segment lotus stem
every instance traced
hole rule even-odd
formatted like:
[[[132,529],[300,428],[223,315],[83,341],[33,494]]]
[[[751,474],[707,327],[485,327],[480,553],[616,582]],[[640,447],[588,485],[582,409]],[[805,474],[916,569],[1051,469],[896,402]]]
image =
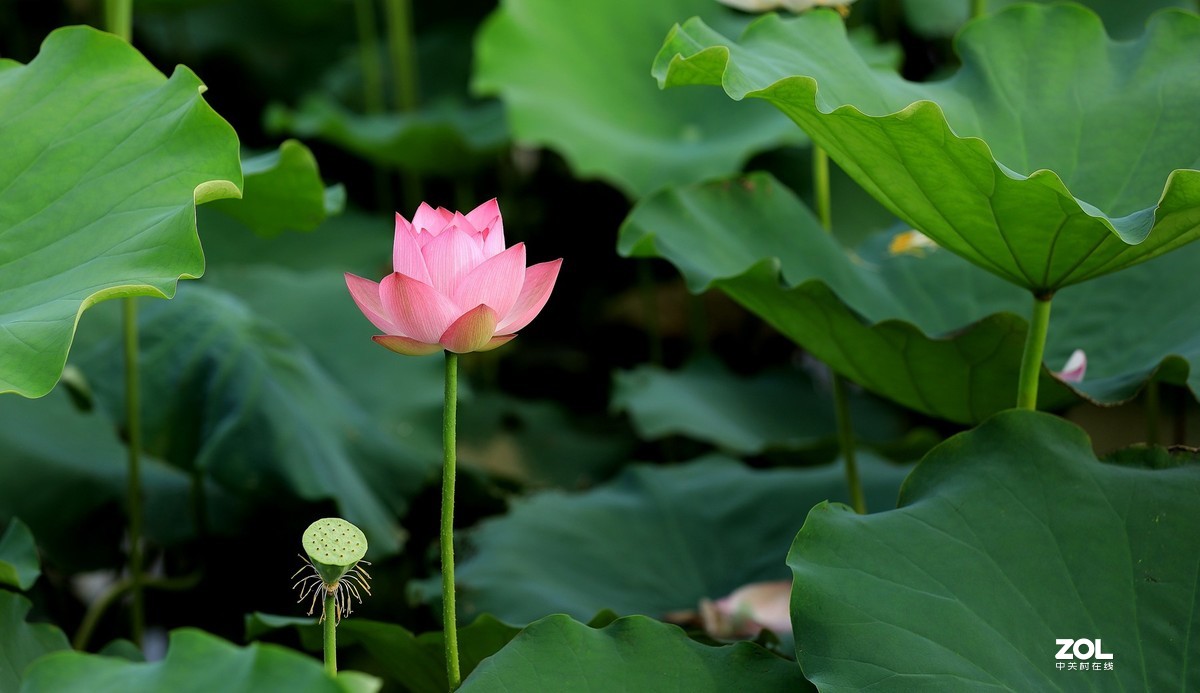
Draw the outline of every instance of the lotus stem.
[[[1146,434],[1145,443],[1151,446],[1158,445],[1160,441],[1159,431],[1160,413],[1160,388],[1159,383],[1155,378],[1147,382],[1144,392],[1144,402],[1146,422]]]
[[[970,14],[970,18],[973,19],[981,17],[986,14],[986,0],[971,0]]]
[[[72,641],[73,650],[83,651],[87,648],[93,632],[103,616],[114,603],[132,589],[133,581],[127,577],[116,582],[105,592],[89,605]],[[201,581],[201,573],[197,572],[177,578],[156,578],[144,579],[141,584],[144,588],[157,589],[165,591],[181,591],[193,588]]]
[[[1038,387],[1049,323],[1052,294],[1044,295],[1035,295],[1030,323],[1021,363],[1018,385],[1017,408],[1037,410]]]
[[[642,310],[649,343],[649,361],[656,366],[661,366],[663,362],[663,338],[659,320],[656,293],[656,288],[651,267],[648,260],[641,259],[637,261],[637,276]]]
[[[456,419],[457,401],[458,355],[446,350],[445,375],[445,395],[443,425],[443,442],[444,454],[440,537],[442,582],[444,645],[447,677],[450,690],[455,690],[461,682],[457,638],[455,595],[453,534],[456,454]]]
[[[372,0],[354,0],[354,8],[362,73],[364,108],[367,113],[374,114],[381,113],[384,107],[383,78],[378,47],[378,40],[376,18]]]
[[[827,152],[821,147],[814,144],[812,158],[813,192],[817,216],[823,228],[828,232],[832,231],[831,210],[831,196],[829,158]]]
[[[105,0],[104,6],[106,30],[128,42],[131,42],[132,28],[132,0]]]
[[[404,113],[416,110],[418,103],[418,73],[412,17],[412,0],[385,0],[384,4],[393,89],[393,101],[396,112]],[[401,171],[401,183],[406,205],[414,210],[423,195],[421,181],[414,173]]]
[[[332,676],[337,676],[336,629],[339,618],[337,614],[338,609],[334,592],[326,591],[323,607],[324,616],[323,621],[323,633],[324,667],[326,672]]]
[[[137,306],[135,297],[124,298],[123,315],[123,339],[125,374],[125,393],[128,459],[128,489],[129,539],[130,543],[129,566],[131,585],[131,634],[133,642],[141,647],[144,624],[144,599],[142,573],[142,518],[140,474],[141,429],[139,391]],[[106,30],[128,42],[132,40],[132,0],[104,0]]]
[[[131,297],[124,300],[123,327],[126,403],[127,446],[129,464],[127,489],[129,524],[129,569],[131,582],[131,636],[135,645],[141,646],[144,623],[144,594],[142,582],[143,561],[142,530],[143,523],[140,476],[141,425],[137,311],[136,299]]]
[[[840,374],[833,373],[833,394],[839,447],[843,461],[849,494],[852,506],[857,513],[866,514],[867,510],[865,498],[857,468],[855,441],[845,380]],[[814,144],[812,164],[814,202],[819,221],[826,232],[832,232],[830,170],[828,154],[823,148]]]

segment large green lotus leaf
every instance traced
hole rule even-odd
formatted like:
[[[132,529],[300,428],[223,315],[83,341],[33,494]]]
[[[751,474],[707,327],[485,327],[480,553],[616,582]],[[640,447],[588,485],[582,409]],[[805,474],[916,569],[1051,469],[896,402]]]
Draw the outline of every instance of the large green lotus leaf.
[[[315,95],[305,99],[295,111],[278,106],[272,107],[267,113],[267,127],[275,131],[285,131],[299,137],[319,139],[330,142],[373,162],[392,166],[415,174],[453,176],[471,172],[486,164],[494,162],[497,153],[507,142],[509,135],[500,103],[488,102],[468,105],[455,102],[435,104],[415,112],[368,115],[354,114],[326,96]]]
[[[709,443],[734,454],[757,454],[769,449],[809,449],[830,443],[837,435],[833,404],[828,388],[822,389],[798,369],[769,370],[751,377],[739,377],[714,360],[704,359],[689,363],[675,372],[649,365],[615,373],[612,406],[615,411],[625,411],[642,438],[657,439],[679,434]],[[896,414],[869,397],[851,397],[851,415],[859,441],[886,442],[902,436],[902,423]]]
[[[444,640],[441,630],[417,635],[399,625],[364,619],[352,618],[338,625],[338,646],[344,648],[361,645],[369,657],[371,666],[356,653],[356,663],[379,673],[389,682],[398,684],[408,693],[443,693],[448,690],[444,653]],[[511,641],[521,630],[485,614],[457,631],[460,671],[465,678],[486,658],[494,654]],[[295,618],[256,613],[246,617],[246,639],[258,638],[276,629],[293,627],[298,630],[306,648],[319,652],[322,646],[321,626],[312,618]]]
[[[667,184],[689,182],[736,171],[754,153],[804,138],[786,119],[768,108],[739,109],[720,96],[696,90],[659,93],[647,71],[664,32],[677,20],[698,14],[715,25],[737,29],[746,21],[712,0],[585,0],[567,3],[556,0],[504,0],[476,35],[475,90],[503,98],[514,137],[520,141],[548,146],[561,153],[579,176],[602,178],[635,198]]]
[[[1144,29],[1146,21],[1154,12],[1166,8],[1191,8],[1195,5],[1187,0],[1142,0],[1136,3],[1125,0],[1081,0],[1081,4],[1095,11],[1101,18],[1109,35],[1119,39],[1133,39],[1140,35]],[[952,36],[970,17],[971,3],[958,0],[903,0],[902,4],[906,21],[910,28],[924,36],[944,37]],[[1032,0],[986,0],[986,11],[995,12],[1014,4]],[[1042,3],[1050,0],[1035,0]]]
[[[904,484],[898,510],[861,517],[841,506],[824,503],[812,509],[787,559],[794,572],[792,611],[799,661],[809,679],[823,691],[998,690],[1195,690],[1200,683],[1193,633],[1200,629],[1200,538],[1194,530],[1200,520],[1200,466],[1190,462],[1163,470],[1099,463],[1084,432],[1048,414],[1014,410],[996,415],[976,429],[954,437],[929,453]],[[1114,667],[1112,671],[1057,670],[1056,638],[1100,640]]]
[[[436,459],[415,456],[384,431],[315,358],[284,331],[226,292],[195,285],[186,287],[174,301],[156,304],[141,311],[142,417],[146,449],[182,469],[201,469],[221,487],[262,500],[283,493],[311,501],[334,499],[342,516],[364,528],[376,557],[396,552],[403,535],[395,519],[406,511],[408,501],[431,475]],[[111,339],[99,343],[80,364],[108,412],[124,412],[119,343]]]
[[[18,518],[14,517],[7,523],[7,527],[0,537],[0,584],[22,590],[28,590],[41,574],[40,563],[33,535],[27,525]]]
[[[544,492],[516,502],[507,515],[487,521],[468,535],[473,553],[465,552],[456,570],[460,612],[465,616],[486,612],[510,623],[527,623],[551,613],[566,613],[583,620],[606,608],[621,614],[661,615],[679,609],[694,609],[701,598],[719,598],[748,583],[786,578],[782,558],[805,511],[824,499],[847,499],[845,476],[840,464],[808,469],[753,470],[729,458],[715,456],[674,467],[633,466],[614,480],[582,493]],[[862,452],[859,461],[869,508],[893,508],[897,489],[907,470]],[[436,585],[422,587],[429,596],[437,592]]]
[[[270,690],[303,692],[362,693],[379,690],[381,681],[355,672],[342,673],[336,679],[327,674],[317,660],[276,645],[253,644],[246,647],[240,647],[197,629],[186,628],[172,631],[165,659],[151,663],[130,662],[124,659],[73,652],[64,652],[45,657],[29,668],[21,693],[154,693],[164,691],[193,691],[254,692]]]
[[[850,255],[828,237],[792,192],[764,173],[743,178],[666,190],[637,204],[621,231],[619,249],[625,255],[665,257],[680,269],[693,291],[717,286],[838,370],[870,389],[914,409],[955,421],[972,422],[1012,405],[1026,325],[1029,299],[1022,291],[936,247],[901,253],[888,252],[890,236],[874,239]],[[1200,314],[1191,309],[1191,297],[1200,291],[1200,276],[1190,270],[1200,262],[1200,245],[1193,244],[1160,258],[1062,292],[1055,298],[1046,357],[1047,366],[1060,369],[1074,349],[1083,349],[1089,358],[1086,380],[1070,385],[1078,394],[1105,405],[1129,399],[1150,376],[1200,389],[1200,336]],[[1040,390],[1042,406],[1059,406],[1072,400],[1063,383],[1044,371]],[[1152,296],[1158,298],[1130,303],[1129,296]]]
[[[1153,258],[1200,237],[1200,170],[1200,143],[1191,124],[1200,102],[1200,16],[1174,11],[1156,15],[1139,41],[1112,42],[1095,14],[1075,5],[1022,5],[968,24],[956,40],[964,65],[950,80],[919,84],[904,81],[893,71],[870,67],[855,54],[837,14],[823,10],[788,20],[769,15],[752,25],[737,44],[695,18],[672,30],[655,63],[655,73],[663,85],[718,84],[734,99],[753,97],[770,101],[797,122],[853,178],[892,211],[948,249],[1018,285],[1040,295]]]
[[[258,233],[267,236],[277,235],[286,230],[311,231],[328,217],[341,213],[345,203],[345,190],[340,184],[327,188],[321,179],[316,160],[311,151],[298,141],[289,139],[283,142],[277,150],[244,159],[242,163],[244,186],[242,200],[218,200],[211,207],[233,217]]]
[[[25,670],[31,663],[44,655],[61,650],[69,650],[70,646],[65,635],[58,627],[48,624],[30,624],[24,619],[32,605],[26,598],[0,588],[0,691],[16,691],[20,687]]]
[[[726,693],[730,691],[787,692],[811,690],[795,663],[776,656],[751,642],[713,648],[690,639],[680,628],[639,616],[622,617],[602,628],[594,628],[563,615],[553,615],[530,625],[502,650],[480,664],[473,674],[465,679],[459,691],[589,691],[595,693],[650,691],[669,693]]]
[[[16,516],[29,525],[46,560],[67,573],[106,568],[121,564],[120,543],[128,521],[122,507],[127,491],[127,453],[110,420],[97,412],[80,412],[60,388],[41,399],[0,398],[0,450],[4,450],[0,467],[0,523],[10,522]],[[147,539],[159,546],[173,545],[197,536],[192,516],[192,483],[187,473],[151,457],[143,457],[141,469]],[[210,482],[204,490],[212,531],[229,534],[239,528],[246,509],[243,504]]]
[[[638,204],[620,230],[619,251],[624,255],[665,257],[680,269],[693,292],[716,286],[836,370],[869,389],[913,409],[953,421],[971,422],[1013,405],[1026,324],[1011,311],[1027,311],[1030,300],[1020,290],[946,252],[937,249],[891,255],[884,242],[850,255],[827,233],[795,195],[768,174],[752,174],[744,178],[664,190]],[[1043,406],[1061,405],[1072,399],[1065,387],[1049,373],[1043,373],[1040,394]],[[1060,358],[1057,349],[1049,350],[1049,359]]]
[[[173,296],[178,278],[200,276],[205,265],[195,226],[195,204],[224,197],[237,197],[242,182],[236,133],[199,96],[204,86],[190,70],[180,66],[168,80],[123,40],[85,26],[51,32],[37,57],[27,65],[0,70],[0,240],[0,391],[35,397],[47,394],[61,374],[80,314],[97,301],[120,296]]]

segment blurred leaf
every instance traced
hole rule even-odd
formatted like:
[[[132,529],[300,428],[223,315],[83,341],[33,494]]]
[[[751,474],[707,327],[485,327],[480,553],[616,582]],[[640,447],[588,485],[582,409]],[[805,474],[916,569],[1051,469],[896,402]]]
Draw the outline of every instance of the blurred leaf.
[[[7,524],[7,528],[0,536],[0,585],[6,585],[23,591],[29,589],[41,574],[40,561],[33,535],[27,525],[18,518],[14,516]]]
[[[122,508],[127,486],[127,453],[108,419],[97,413],[82,413],[73,407],[64,392],[56,391],[41,399],[0,398],[0,450],[4,451],[0,472],[0,523],[19,517],[29,525],[47,561],[68,572],[110,567],[122,563],[119,551],[126,520]],[[159,545],[171,545],[195,536],[191,496],[192,482],[186,473],[151,457],[143,457],[141,470],[147,538]],[[205,494],[214,531],[232,533],[239,525],[242,506],[210,483]]]
[[[298,137],[322,139],[375,163],[392,166],[415,174],[451,176],[469,173],[496,160],[496,156],[507,142],[508,135],[503,111],[499,103],[491,101],[468,105],[447,101],[415,112],[368,115],[353,114],[326,96],[314,95],[307,98],[295,112],[278,105],[269,109],[266,117],[268,129],[275,132],[287,132]]]
[[[255,644],[239,647],[197,629],[178,629],[171,633],[166,658],[158,663],[136,663],[116,658],[72,652],[58,653],[42,659],[30,668],[21,691],[25,693],[130,693],[166,691],[220,691],[228,693],[274,690],[300,692],[345,692],[378,691],[380,681],[352,672],[348,680],[343,673],[335,679],[326,674],[318,661],[278,646]]]
[[[24,620],[32,604],[24,597],[0,588],[0,662],[4,663],[0,668],[0,691],[15,691],[20,687],[26,667],[31,663],[46,654],[62,650],[69,650],[70,646],[65,635],[58,627],[48,624],[30,624]]]
[[[470,397],[459,405],[459,463],[465,466],[484,470],[490,474],[529,486],[587,487],[607,478],[627,461],[634,444],[632,437],[619,430],[587,428],[582,417],[570,416],[563,406],[555,402],[523,400],[493,392]],[[441,406],[429,411],[426,428],[440,431]]]
[[[863,517],[837,505],[821,504],[812,510],[787,559],[795,575],[792,609],[799,662],[810,679],[824,691],[1013,690],[1188,690],[1200,686],[1197,650],[1188,635],[1200,629],[1198,556],[1200,539],[1193,529],[1200,521],[1200,467],[1189,465],[1162,470],[1139,469],[1098,463],[1085,434],[1070,424],[1045,413],[1006,411],[934,449],[905,481],[898,510]],[[1084,672],[1055,669],[1056,638],[1101,639],[1114,671]]]
[[[418,636],[398,625],[363,619],[353,618],[342,621],[338,628],[338,642],[341,649],[361,644],[375,666],[374,670],[381,672],[389,683],[395,683],[411,693],[444,693],[448,688],[445,665],[443,635],[441,631],[427,632]],[[506,624],[484,613],[457,631],[461,673],[465,678],[484,659],[496,653],[517,635],[520,629]],[[321,629],[314,618],[300,619],[257,613],[246,616],[246,639],[257,638],[275,629],[293,627],[299,631],[306,647],[317,650],[321,647]]]
[[[557,149],[581,177],[600,177],[634,198],[669,183],[684,183],[735,171],[754,153],[805,139],[786,119],[766,108],[740,109],[713,94],[695,90],[662,93],[656,89],[648,69],[669,25],[696,13],[721,26],[740,27],[745,21],[713,0],[585,0],[566,4],[557,0],[505,0],[481,27],[476,40],[475,91],[503,98],[515,139]]]
[[[99,650],[97,654],[108,657],[119,658],[132,662],[145,662],[145,656],[141,649],[131,641],[123,638],[118,638],[107,643],[104,647]]]
[[[1021,291],[937,247],[902,254],[889,251],[891,236],[874,239],[851,255],[831,240],[792,192],[764,173],[743,178],[663,191],[638,204],[622,227],[618,250],[625,255],[665,257],[680,270],[694,292],[715,285],[835,369],[873,391],[919,411],[959,422],[977,421],[1012,405],[1027,322],[1011,313],[1026,314],[1029,300]],[[1200,275],[1190,270],[1200,261],[1200,245],[1193,244],[1168,255],[1059,293],[1055,299],[1045,363],[1060,369],[1074,348],[1084,349],[1088,357],[1087,379],[1069,386],[1079,394],[1104,405],[1127,400],[1150,377],[1200,389],[1200,314],[1189,308],[1200,287]],[[1040,390],[1042,407],[1060,406],[1072,400],[1066,385],[1044,370]],[[1127,297],[1151,295],[1158,299],[1131,304]]]
[[[80,314],[95,302],[119,296],[173,296],[178,278],[200,276],[205,265],[195,226],[195,204],[238,195],[241,184],[236,134],[199,96],[204,86],[190,70],[179,66],[169,81],[120,38],[82,26],[56,30],[46,39],[38,56],[27,65],[0,70],[0,203],[0,266],[0,390],[38,398],[50,391],[61,374]]]
[[[274,236],[286,230],[311,231],[329,216],[340,214],[345,204],[345,191],[341,184],[326,188],[320,177],[316,160],[311,151],[298,141],[288,139],[275,151],[244,159],[242,163],[244,186],[242,200],[217,200],[211,207],[236,219],[261,235]]]
[[[1135,39],[1143,32],[1147,19],[1158,10],[1171,7],[1190,9],[1194,4],[1184,0],[1142,0],[1136,3],[1125,0],[1076,0],[1081,4],[1096,11],[1102,19],[1108,34],[1116,39]],[[961,0],[902,0],[905,20],[912,29],[922,36],[951,37],[969,18],[970,4]],[[987,0],[988,13],[994,13],[1014,4],[1031,0]],[[1032,0],[1042,2],[1047,0]]]
[[[1138,42],[1109,41],[1097,16],[1076,5],[1023,5],[970,23],[955,42],[965,64],[951,80],[907,83],[893,71],[868,66],[855,52],[836,13],[818,10],[787,21],[771,14],[752,25],[737,44],[695,18],[670,33],[654,67],[662,85],[721,84],[733,99],[761,98],[775,104],[807,131],[848,174],[900,217],[944,247],[1040,296],[1148,260],[1200,238],[1200,170],[1200,141],[1189,128],[1161,124],[1183,122],[1200,107],[1200,17],[1179,11],[1157,14]],[[1038,80],[1028,79],[1030,65],[1037,65]]]
[[[811,690],[795,663],[778,657],[750,642],[715,648],[692,641],[679,628],[639,616],[624,617],[601,629],[595,629],[562,615],[554,615],[527,626],[507,647],[483,662],[459,689],[464,693],[475,691],[534,691],[543,690],[608,692],[635,691],[670,691],[694,693],[727,693],[731,691],[754,691],[759,693]]]
[[[676,372],[649,365],[616,373],[612,405],[615,411],[626,411],[641,437],[652,440],[672,435],[682,435],[712,444],[731,453],[757,454],[769,449],[807,449],[832,441],[837,435],[831,394],[797,370],[772,369],[746,379],[733,374],[717,361],[707,359],[691,362]],[[902,436],[901,423],[895,413],[867,398],[851,398],[852,418],[859,441],[888,441]]]
[[[782,558],[807,508],[822,500],[847,498],[844,472],[838,464],[802,470],[753,470],[727,458],[714,456],[671,468],[628,467],[617,479],[582,493],[543,492],[515,502],[508,515],[486,521],[468,535],[469,546],[456,570],[459,614],[490,613],[509,623],[528,623],[549,613],[565,613],[584,620],[605,608],[621,614],[639,613],[656,615],[696,606],[701,598],[718,598],[747,583],[787,577]],[[870,508],[891,508],[907,468],[891,465],[863,452],[858,461]],[[421,588],[430,597],[438,591],[432,583]]]
[[[309,501],[334,499],[342,516],[363,528],[375,557],[397,552],[404,536],[395,519],[406,511],[408,499],[422,486],[436,461],[413,456],[385,433],[312,356],[277,326],[257,316],[234,297],[212,288],[190,285],[175,301],[150,306],[141,312],[139,323],[142,366],[142,417],[146,450],[184,469],[200,469],[220,486],[236,494],[263,500],[282,492]],[[91,378],[98,398],[109,412],[124,412],[119,345],[111,339],[101,344],[80,365]]]

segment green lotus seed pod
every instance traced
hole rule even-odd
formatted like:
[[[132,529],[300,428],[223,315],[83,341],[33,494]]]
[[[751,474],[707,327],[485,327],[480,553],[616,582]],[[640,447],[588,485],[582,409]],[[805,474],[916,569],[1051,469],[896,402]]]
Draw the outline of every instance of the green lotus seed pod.
[[[366,537],[361,530],[354,525],[339,518],[323,518],[312,523],[303,534],[302,542],[305,551],[314,567],[326,585],[334,585],[363,558],[367,549]]]

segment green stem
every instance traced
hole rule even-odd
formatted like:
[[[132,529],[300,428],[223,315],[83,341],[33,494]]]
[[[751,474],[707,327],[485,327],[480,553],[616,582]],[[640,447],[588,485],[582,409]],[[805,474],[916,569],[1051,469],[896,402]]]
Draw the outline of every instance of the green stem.
[[[374,114],[383,112],[384,106],[383,78],[379,55],[376,19],[372,0],[354,0],[354,6],[363,83],[363,95],[365,112]]]
[[[447,676],[450,690],[456,689],[461,682],[457,640],[455,597],[453,530],[455,486],[458,355],[446,350],[443,431],[444,462],[443,469],[441,527],[440,537],[442,578],[444,645]]]
[[[856,455],[856,446],[845,380],[840,374],[833,373],[833,394],[839,446],[844,465],[847,484],[852,506],[858,514],[863,514],[867,512],[865,497],[858,474]],[[818,219],[826,232],[832,232],[830,170],[828,153],[822,148],[814,144],[812,165],[814,198]]]
[[[394,110],[401,113],[410,112],[416,109],[418,104],[418,89],[417,62],[413,29],[411,0],[385,0],[386,29],[393,87]],[[406,209],[416,209],[423,195],[421,180],[415,174],[401,171],[400,181]]]
[[[133,589],[133,581],[127,577],[116,582],[103,594],[90,604],[72,641],[72,647],[79,651],[85,650],[97,625],[114,602]],[[144,588],[168,591],[183,591],[195,587],[201,580],[201,573],[196,572],[179,578],[143,579],[142,584]]]
[[[124,300],[123,321],[123,339],[125,372],[127,444],[129,466],[127,495],[128,501],[130,551],[129,556],[129,570],[132,583],[131,594],[131,633],[133,642],[141,647],[144,622],[144,598],[143,585],[142,506],[140,476],[141,428],[137,309],[136,298],[131,297]]]
[[[637,259],[637,265],[639,292],[643,315],[649,341],[649,360],[654,365],[661,366],[663,362],[663,338],[658,313],[656,289],[651,266],[647,259]]]
[[[386,27],[393,85],[393,97],[396,111],[405,112],[415,110],[417,103],[417,82],[415,45],[412,27],[411,0],[385,0]]]
[[[129,539],[130,543],[129,566],[131,586],[131,636],[135,644],[141,647],[144,624],[144,599],[142,565],[142,513],[140,475],[141,432],[138,360],[137,298],[130,297],[124,300],[123,321],[123,345],[124,349],[126,422],[128,439],[128,487]],[[132,32],[132,0],[105,0],[105,23],[108,31],[130,43]]]
[[[132,26],[132,0],[105,0],[104,8],[106,29],[111,33],[118,36],[127,42],[131,42]]]
[[[323,609],[323,632],[324,664],[326,672],[332,676],[337,676],[336,627],[338,618],[336,600],[333,593],[326,591]]]
[[[1037,410],[1038,387],[1049,323],[1052,294],[1041,296],[1035,296],[1029,328],[1022,358],[1018,384],[1017,402],[1016,406],[1023,409]]]
[[[812,162],[813,184],[813,190],[817,216],[823,228],[828,232],[832,230],[831,215],[831,200],[829,162],[828,154],[823,148],[814,145]]]
[[[1160,386],[1157,380],[1153,379],[1148,382],[1144,392],[1145,401],[1144,402],[1146,418],[1146,436],[1145,443],[1152,446],[1159,444],[1160,398]]]
[[[986,14],[986,0],[971,0],[970,18],[973,19],[981,17]]]
[[[857,513],[866,515],[867,509],[865,497],[859,477],[856,460],[856,452],[853,428],[850,416],[845,381],[840,375],[835,374],[833,380],[834,395],[839,444],[842,454],[845,469],[845,473],[852,506]]]

